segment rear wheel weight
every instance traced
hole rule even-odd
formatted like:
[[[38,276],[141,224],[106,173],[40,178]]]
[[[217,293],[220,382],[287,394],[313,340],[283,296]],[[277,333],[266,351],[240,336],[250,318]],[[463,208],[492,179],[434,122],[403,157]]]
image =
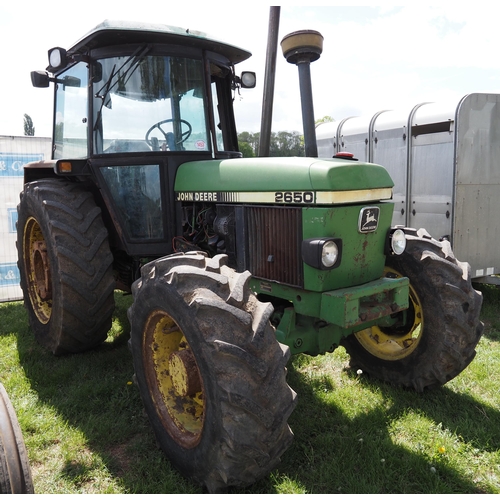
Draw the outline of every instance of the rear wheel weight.
[[[210,259],[201,253],[192,252],[159,259],[143,267],[141,277],[132,287],[134,301],[128,312],[131,325],[131,347],[138,386],[147,412],[159,444],[172,463],[186,476],[202,484],[212,493],[234,486],[242,487],[253,483],[277,466],[281,456],[291,443],[293,435],[286,421],[296,405],[296,395],[286,383],[286,365],[290,350],[276,341],[274,330],[268,320],[273,307],[259,302],[248,286],[250,273],[238,274],[225,265],[225,255]]]
[[[407,230],[407,248],[401,256],[392,256],[387,259],[386,275],[407,276],[410,280],[410,306],[408,310],[406,324],[402,327],[391,329],[374,327],[351,335],[342,340],[342,344],[350,355],[352,368],[360,368],[367,373],[392,384],[412,388],[418,391],[443,385],[463,371],[475,356],[475,349],[484,328],[479,318],[483,296],[472,287],[469,264],[457,261],[448,241],[440,242],[430,237],[425,230]]]

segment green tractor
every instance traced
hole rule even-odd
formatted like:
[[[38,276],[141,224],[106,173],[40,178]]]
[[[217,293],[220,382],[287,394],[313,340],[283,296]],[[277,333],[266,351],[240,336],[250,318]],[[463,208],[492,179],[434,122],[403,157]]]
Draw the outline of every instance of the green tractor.
[[[56,355],[79,352],[96,347],[106,339],[114,308],[114,289],[133,292],[133,302],[128,312],[131,328],[130,344],[137,385],[159,444],[177,469],[212,492],[251,484],[274,469],[294,437],[287,422],[296,404],[296,394],[286,383],[286,365],[291,353],[323,354],[343,345],[351,357],[351,365],[384,381],[420,391],[443,385],[470,364],[483,329],[479,319],[482,296],[472,288],[468,264],[457,261],[448,241],[436,241],[426,231],[392,226],[392,181],[385,168],[346,157],[242,158],[238,145],[232,103],[236,92],[255,83],[254,73],[235,74],[234,66],[252,54],[193,31],[158,25],[105,21],[68,49],[50,49],[48,70],[31,73],[35,87],[55,86],[53,159],[25,165],[24,187],[18,208],[18,265],[31,328],[37,340]]]

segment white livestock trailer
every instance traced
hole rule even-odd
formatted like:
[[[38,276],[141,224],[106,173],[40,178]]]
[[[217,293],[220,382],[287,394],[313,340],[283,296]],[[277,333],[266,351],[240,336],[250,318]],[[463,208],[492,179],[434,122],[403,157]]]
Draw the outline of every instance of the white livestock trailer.
[[[389,171],[395,184],[393,198],[395,203],[393,223],[410,227],[425,227],[433,237],[450,239],[457,259],[471,263],[473,280],[500,284],[500,260],[500,94],[473,93],[452,104],[423,103],[402,111],[385,110],[368,117],[351,117],[338,121],[318,125],[316,130],[319,157],[330,157],[339,152],[348,151],[361,161],[368,161],[382,165]]]

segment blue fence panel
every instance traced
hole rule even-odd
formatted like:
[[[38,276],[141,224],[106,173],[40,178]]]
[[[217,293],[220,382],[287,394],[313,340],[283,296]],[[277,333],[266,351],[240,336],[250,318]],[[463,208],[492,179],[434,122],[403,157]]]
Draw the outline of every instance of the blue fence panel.
[[[0,266],[0,287],[15,286],[19,284],[20,280],[19,270],[16,263],[2,263]]]
[[[10,153],[9,153],[0,153],[0,176],[2,177],[6,176],[11,177],[19,177],[23,175],[23,168],[24,164],[34,161],[38,161],[43,160],[44,156],[43,154]]]
[[[23,136],[0,136],[0,302],[22,299],[22,293],[19,283],[20,279],[17,264],[17,251],[16,247],[17,233],[17,206],[19,202],[19,195],[23,188],[23,182],[24,166],[28,163],[51,158],[52,143],[50,138]]]

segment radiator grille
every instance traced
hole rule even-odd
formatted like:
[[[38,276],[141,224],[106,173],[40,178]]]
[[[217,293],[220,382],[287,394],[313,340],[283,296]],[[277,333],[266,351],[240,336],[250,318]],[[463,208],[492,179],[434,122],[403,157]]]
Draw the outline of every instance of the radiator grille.
[[[256,277],[303,287],[302,261],[300,251],[302,227],[301,208],[289,207],[269,207],[247,206],[246,210],[247,264],[248,270]]]

